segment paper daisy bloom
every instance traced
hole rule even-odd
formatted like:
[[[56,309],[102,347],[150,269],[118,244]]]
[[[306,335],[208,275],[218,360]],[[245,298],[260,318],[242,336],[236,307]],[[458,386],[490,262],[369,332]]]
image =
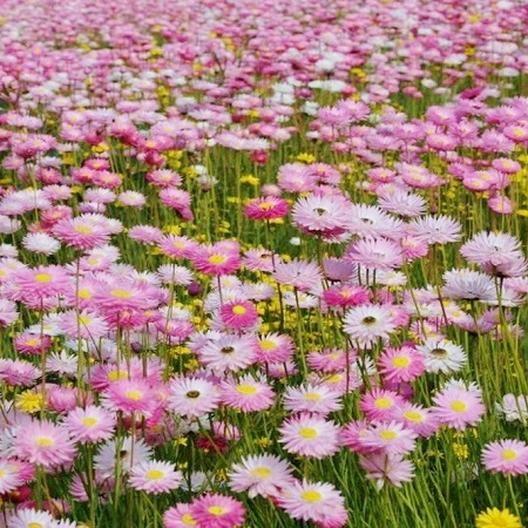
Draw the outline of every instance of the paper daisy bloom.
[[[210,528],[235,528],[239,527],[244,523],[245,517],[245,510],[241,502],[231,497],[215,493],[211,493],[198,498],[192,503],[191,510],[192,517],[196,519],[197,525]]]
[[[371,348],[378,339],[387,339],[392,331],[396,328],[392,313],[388,308],[382,305],[378,305],[368,304],[354,307],[347,311],[344,320],[344,330],[349,335],[353,342],[357,342],[359,346]]]
[[[332,455],[339,449],[338,444],[338,439],[339,429],[337,425],[320,417],[302,414],[297,417],[287,419],[279,429],[280,435],[279,442],[283,444],[286,451],[297,455],[320,459]]]
[[[47,469],[50,469],[71,463],[75,456],[76,451],[72,441],[64,428],[49,421],[33,422],[27,428],[23,425],[16,428],[16,434],[14,445],[18,457],[31,463],[40,465]]]
[[[64,421],[64,425],[74,440],[81,443],[95,443],[104,440],[110,439],[113,433],[115,425],[115,419],[114,415],[105,409],[94,405],[90,405],[85,408],[79,407],[69,412]]]
[[[483,403],[480,390],[475,386],[465,387],[463,383],[451,382],[433,398],[434,407],[432,407],[433,416],[442,424],[458,430],[463,430],[470,426],[476,425],[481,419],[485,411],[485,407]]]
[[[179,415],[191,418],[200,417],[216,409],[220,399],[219,391],[215,385],[209,381],[203,379],[191,377],[180,377],[171,381],[169,385],[169,392],[168,403],[169,409]]]
[[[278,499],[279,505],[294,519],[307,522],[311,521],[323,527],[328,526],[328,527],[339,528],[346,526],[348,520],[343,498],[333,485],[328,483],[303,481],[304,482],[296,482],[286,487]]]
[[[182,484],[183,476],[180,471],[175,470],[174,465],[169,462],[152,460],[142,462],[133,466],[129,474],[129,485],[134,489],[152,494],[164,493],[178,488]]]
[[[251,455],[243,458],[241,462],[232,466],[229,476],[229,485],[232,490],[236,492],[247,492],[249,497],[253,498],[259,495],[265,497],[275,497],[280,496],[280,490],[285,487],[293,481],[291,466],[285,461],[274,455]]]
[[[519,475],[528,473],[528,445],[524,442],[517,440],[510,440],[506,439],[486,444],[483,449],[481,458],[484,466],[487,470],[496,473],[501,473],[507,475]]]

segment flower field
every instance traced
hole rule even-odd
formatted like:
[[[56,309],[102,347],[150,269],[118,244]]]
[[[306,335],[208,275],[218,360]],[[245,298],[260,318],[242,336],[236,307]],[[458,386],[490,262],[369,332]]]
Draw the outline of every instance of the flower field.
[[[528,3],[514,0],[258,0],[0,0],[0,528],[528,528],[528,259]]]

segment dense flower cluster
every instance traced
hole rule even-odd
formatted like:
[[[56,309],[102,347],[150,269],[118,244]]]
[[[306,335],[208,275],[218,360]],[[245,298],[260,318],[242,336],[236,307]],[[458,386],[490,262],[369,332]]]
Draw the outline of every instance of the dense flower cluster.
[[[177,528],[401,526],[519,528],[528,512],[528,385],[525,331],[527,311],[528,121],[528,4],[519,1],[337,0],[311,2],[179,0],[68,0],[0,1],[0,328],[2,393],[0,427],[0,528],[63,528],[135,526]]]

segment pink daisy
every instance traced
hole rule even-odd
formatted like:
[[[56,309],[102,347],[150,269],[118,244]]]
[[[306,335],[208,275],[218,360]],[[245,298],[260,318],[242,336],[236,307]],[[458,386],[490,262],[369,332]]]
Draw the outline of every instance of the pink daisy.
[[[311,521],[316,523],[323,528],[340,528],[347,525],[348,518],[343,497],[332,484],[316,482],[314,483],[304,480],[303,482],[295,482],[284,488],[278,500],[279,506],[285,510],[292,518],[301,521],[307,522]]]
[[[132,488],[141,491],[152,494],[164,493],[178,488],[182,484],[183,476],[180,471],[175,470],[174,465],[168,462],[152,460],[153,461],[144,461],[137,464],[132,467],[129,476],[129,483]]]
[[[194,217],[191,207],[191,196],[187,191],[172,187],[161,190],[159,193],[161,203],[175,210],[184,221],[192,221]]]
[[[29,333],[25,333],[16,337],[14,342],[14,346],[17,352],[30,355],[40,355],[51,349],[52,343],[51,337],[46,335],[38,335]]]
[[[245,509],[241,502],[231,497],[215,493],[209,493],[194,500],[191,506],[191,514],[200,527],[215,528],[234,528],[239,527],[245,522]]]
[[[422,375],[425,370],[423,357],[415,348],[408,346],[404,346],[400,348],[388,348],[383,352],[378,361],[379,371],[388,382],[410,382]]]
[[[327,305],[334,307],[347,308],[368,303],[369,297],[368,291],[364,288],[360,286],[344,284],[346,285],[332,286],[324,290],[322,298]]]
[[[361,397],[360,404],[360,408],[369,420],[374,420],[378,421],[382,420],[387,421],[392,419],[396,410],[403,402],[403,398],[395,392],[383,389],[376,388]]]
[[[519,475],[528,473],[528,446],[524,441],[504,439],[500,441],[488,443],[484,447],[482,453],[482,462],[487,470],[496,473],[501,473],[507,475]]]
[[[345,332],[350,335],[353,342],[357,342],[360,346],[370,348],[380,339],[387,339],[392,332],[396,327],[392,312],[388,307],[381,305],[368,304],[354,307],[347,312],[344,319],[345,327]]]
[[[351,226],[351,219],[350,202],[344,197],[340,195],[320,195],[312,194],[311,196],[299,198],[295,204],[292,211],[292,219],[296,226],[304,232],[315,235],[326,237],[336,237],[346,232]]]
[[[292,412],[302,412],[319,414],[325,416],[332,412],[342,409],[341,394],[322,384],[318,385],[308,384],[300,387],[288,387],[283,397],[285,409]]]
[[[427,438],[435,433],[438,429],[439,424],[435,418],[434,418],[430,409],[424,408],[421,405],[404,402],[395,411],[394,418],[402,422],[408,428],[412,430],[420,436]]]
[[[480,390],[473,383],[467,389],[463,382],[459,381],[451,381],[432,399],[435,405],[432,409],[433,414],[441,424],[460,430],[464,430],[468,426],[474,426],[480,421],[485,412],[485,407],[483,403]]]
[[[274,277],[279,283],[289,285],[301,291],[306,292],[321,287],[322,275],[318,265],[314,263],[300,260],[293,260],[287,263],[283,262],[278,262],[275,268]]]
[[[366,455],[362,455],[359,460],[361,467],[366,471],[368,480],[374,480],[378,489],[382,488],[386,482],[400,488],[403,483],[411,481],[414,475],[414,468],[412,462],[403,458],[404,457],[399,454],[373,453]]]
[[[209,342],[198,350],[198,354],[202,363],[210,369],[217,372],[236,371],[244,369],[250,366],[255,361],[256,345],[256,339],[252,336],[244,336],[222,335],[220,338]]]
[[[271,196],[268,196],[263,198],[254,198],[247,203],[244,208],[244,212],[247,217],[254,220],[270,220],[285,217],[288,213],[288,203],[284,199]]]
[[[206,274],[215,276],[228,275],[236,271],[240,265],[240,258],[238,246],[227,245],[220,243],[210,246],[202,246],[194,251],[190,257],[196,269]]]
[[[96,314],[85,310],[78,311],[70,310],[61,314],[58,324],[60,330],[70,338],[77,338],[88,339],[95,341],[108,334],[109,331],[108,326],[103,318]]]
[[[59,266],[41,266],[34,268],[23,268],[15,271],[11,277],[15,289],[13,295],[13,300],[17,300],[26,303],[36,303],[36,307],[43,298],[47,297],[60,295],[66,292],[70,283],[70,279],[66,274],[63,268]]]
[[[265,455],[250,455],[242,459],[240,463],[233,465],[229,475],[229,485],[232,490],[239,493],[243,492],[247,492],[249,497],[253,498],[259,495],[265,497],[276,497],[280,495],[280,490],[292,482],[292,468],[287,462],[274,455]]]
[[[222,404],[244,412],[250,412],[261,411],[272,406],[274,402],[274,393],[270,386],[263,382],[254,380],[250,375],[242,376],[238,381],[223,381],[220,385]]]
[[[69,437],[64,427],[52,423],[48,421],[38,421],[33,423],[28,427],[22,425],[16,428],[16,436],[14,442],[14,447],[18,457],[31,463],[40,465],[47,469],[52,469],[62,465],[67,465],[73,461],[75,454],[75,448],[73,442]]]
[[[294,344],[290,336],[285,334],[269,333],[260,337],[256,345],[256,361],[259,363],[283,363],[293,358]]]
[[[73,440],[82,443],[94,443],[111,438],[115,427],[115,419],[113,415],[103,408],[94,405],[90,405],[85,408],[79,407],[69,412],[64,421],[64,425]]]
[[[62,242],[77,249],[84,250],[91,249],[106,244],[109,240],[110,236],[112,232],[109,227],[90,214],[86,214],[73,218],[65,218],[55,223],[51,231],[54,236]]]
[[[325,373],[333,373],[346,370],[347,361],[351,363],[355,361],[357,354],[355,350],[349,350],[348,353],[344,350],[338,349],[323,349],[325,350],[310,352],[308,355],[307,361],[311,369],[314,370]]]
[[[367,448],[371,448],[375,450],[381,450],[386,453],[391,454],[405,454],[413,450],[415,446],[416,433],[399,422],[391,421],[393,422],[377,422],[372,424],[367,430],[361,441]]]
[[[175,259],[189,258],[195,254],[199,247],[197,242],[194,241],[187,237],[183,236],[168,235],[160,238],[159,243],[159,250],[165,255]]]
[[[148,416],[152,413],[155,405],[155,399],[154,392],[148,383],[144,380],[139,379],[131,380],[123,379],[110,384],[103,394],[105,406],[112,410],[124,412],[125,414],[136,413],[141,415]]]
[[[254,326],[258,320],[258,314],[254,304],[249,301],[239,301],[235,300],[228,303],[223,304],[220,309],[220,316],[223,324],[228,328],[235,330],[241,330],[250,328]]]
[[[216,409],[220,399],[218,391],[214,384],[204,379],[189,377],[181,377],[173,380],[169,386],[169,395],[168,400],[169,408],[177,414],[183,416],[194,418],[202,416]]]
[[[279,428],[280,436],[279,442],[283,444],[286,451],[299,455],[320,459],[332,455],[338,451],[338,436],[339,430],[338,426],[334,423],[317,416],[311,416],[307,414],[301,414],[299,416],[287,419]]]
[[[198,523],[191,513],[191,504],[179,503],[165,511],[163,518],[163,524],[164,528],[183,528],[196,527]]]

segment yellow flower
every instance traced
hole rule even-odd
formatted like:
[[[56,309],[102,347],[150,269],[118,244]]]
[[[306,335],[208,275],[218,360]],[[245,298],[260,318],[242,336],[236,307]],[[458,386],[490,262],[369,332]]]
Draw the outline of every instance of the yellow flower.
[[[462,443],[453,443],[453,451],[457,457],[458,458],[464,460],[466,460],[469,456],[469,450],[467,445]]]
[[[519,518],[511,513],[508,509],[500,510],[494,507],[495,508],[488,508],[486,511],[479,514],[476,519],[476,528],[523,528]]]
[[[192,371],[197,370],[200,366],[200,364],[198,360],[194,358],[189,360],[184,364],[184,365],[187,370]]]
[[[250,174],[243,176],[240,178],[240,182],[243,183],[253,186],[255,186],[259,185],[260,181],[258,177],[257,177],[253,175]]]
[[[316,161],[316,157],[312,154],[308,153],[300,153],[296,158],[297,161],[307,163],[313,163]]]
[[[99,153],[97,154],[103,153],[109,150],[109,146],[106,143],[102,142],[97,145],[92,146],[92,149],[91,149],[93,153]]]
[[[164,231],[169,234],[178,235],[181,233],[181,226],[177,225],[168,225],[164,227]]]
[[[70,152],[66,152],[62,154],[62,163],[65,165],[73,165],[75,162],[75,158],[73,153]]]
[[[353,75],[359,78],[360,79],[362,79],[366,77],[366,73],[360,68],[352,68],[350,71],[351,75]]]
[[[40,392],[38,393],[28,390],[16,396],[16,408],[21,411],[27,413],[34,413],[39,411],[45,408],[45,401],[43,396]]]
[[[257,445],[264,448],[268,447],[272,445],[272,441],[267,437],[262,437],[256,440]]]
[[[163,49],[156,47],[154,47],[150,50],[149,57],[152,59],[158,58],[162,56],[163,56]]]

